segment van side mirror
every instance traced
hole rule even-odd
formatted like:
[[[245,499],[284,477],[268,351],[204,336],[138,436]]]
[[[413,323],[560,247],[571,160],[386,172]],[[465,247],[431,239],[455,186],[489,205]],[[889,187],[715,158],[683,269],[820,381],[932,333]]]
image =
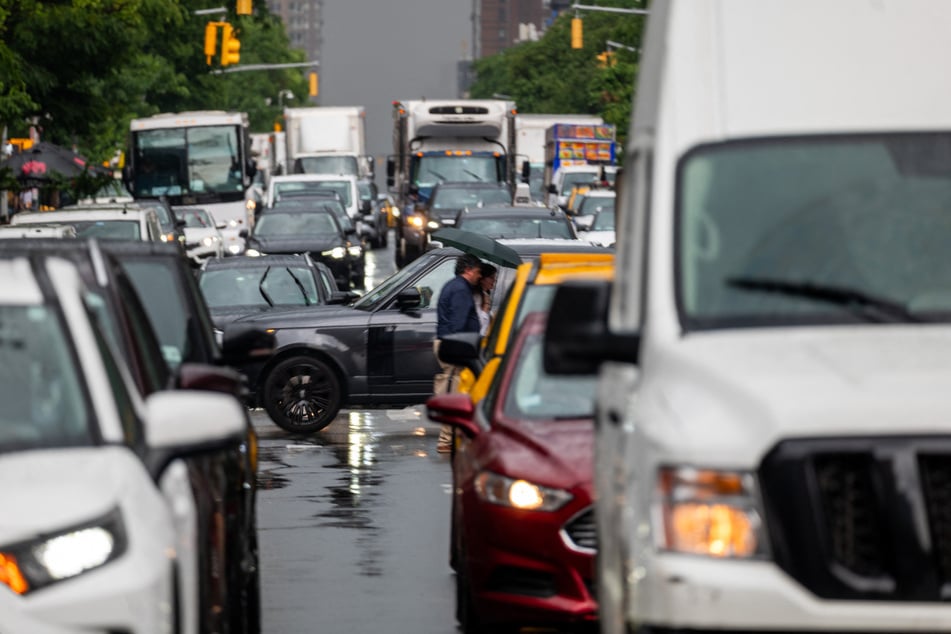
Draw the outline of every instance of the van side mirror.
[[[528,160],[524,160],[521,165],[521,178],[522,182],[527,183],[530,181],[531,166]]]
[[[548,188],[547,190],[549,194],[553,194],[557,195],[558,194],[557,187],[553,184],[549,184]]]
[[[546,328],[543,354],[545,371],[551,374],[566,375],[588,375],[597,373],[602,362],[615,361],[637,364],[638,360],[640,333],[616,334],[609,331],[607,320],[612,283],[608,281],[590,282],[564,282],[557,290],[550,309]]]
[[[387,158],[387,165],[386,170],[387,182],[388,188],[393,188],[395,185],[395,170],[396,166],[394,157],[391,156]]]

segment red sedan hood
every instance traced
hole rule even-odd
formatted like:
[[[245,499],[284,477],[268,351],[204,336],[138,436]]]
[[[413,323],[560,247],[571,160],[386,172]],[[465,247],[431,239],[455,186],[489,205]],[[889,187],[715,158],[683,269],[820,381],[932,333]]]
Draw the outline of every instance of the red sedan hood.
[[[563,488],[578,486],[592,487],[593,478],[593,461],[594,431],[592,419],[534,422],[496,423],[497,445],[494,452],[497,463],[496,469],[510,477],[523,478],[541,484]]]

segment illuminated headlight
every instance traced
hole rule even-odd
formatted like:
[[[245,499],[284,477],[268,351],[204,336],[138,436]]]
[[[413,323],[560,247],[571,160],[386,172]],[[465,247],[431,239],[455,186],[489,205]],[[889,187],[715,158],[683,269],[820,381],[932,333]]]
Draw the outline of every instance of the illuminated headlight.
[[[209,247],[214,246],[220,239],[216,236],[209,236],[202,239],[202,245]]]
[[[359,257],[362,255],[363,251],[362,247],[358,245],[354,245],[347,248],[348,253],[353,257]]]
[[[419,216],[412,216],[408,218],[407,222],[414,227],[418,228],[422,228],[423,224],[423,219]]]
[[[237,228],[239,224],[239,221],[235,219],[230,219],[226,225],[230,228]]]
[[[23,542],[7,547],[0,546],[0,581],[16,593],[21,595],[100,567],[122,555],[127,549],[127,540],[120,512],[116,509],[101,519],[53,534],[48,534],[29,542]]]
[[[658,475],[659,513],[654,514],[661,524],[656,533],[660,548],[676,552],[724,558],[749,558],[767,555],[766,539],[755,492],[756,487],[754,475],[748,472],[666,467],[660,469]]]
[[[399,209],[395,208],[393,208],[392,211],[392,215],[395,217],[399,217],[401,214]]]
[[[228,246],[228,251],[232,254],[236,255],[241,253],[242,252],[242,248],[240,244],[233,244]]]
[[[160,236],[160,240],[163,242],[173,242],[177,239],[176,238],[175,234],[170,232],[171,233],[165,233]]]
[[[256,205],[255,201],[251,199],[247,199],[245,205],[246,203],[246,209],[251,210],[255,209]]]
[[[345,257],[348,251],[343,247],[338,246],[326,251],[321,252],[322,255],[326,257],[330,257],[334,259],[341,259]]]
[[[264,254],[256,249],[250,248],[246,249],[244,253],[248,256],[255,257],[263,255]]]
[[[572,499],[572,495],[567,491],[540,486],[525,480],[509,478],[489,471],[483,471],[476,476],[475,483],[476,491],[480,498],[488,502],[521,510],[548,511],[556,511]]]
[[[427,223],[427,228],[430,229],[439,229],[441,225],[440,224],[439,222],[433,221],[432,220]]]

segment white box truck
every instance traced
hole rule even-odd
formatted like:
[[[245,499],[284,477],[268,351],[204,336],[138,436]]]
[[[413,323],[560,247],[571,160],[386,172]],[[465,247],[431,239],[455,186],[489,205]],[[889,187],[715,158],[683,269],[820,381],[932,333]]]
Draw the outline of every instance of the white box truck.
[[[534,202],[544,203],[547,197],[544,187],[544,180],[546,145],[546,131],[552,126],[559,123],[597,126],[605,123],[600,116],[581,114],[525,114],[519,113],[514,118],[516,166],[521,176],[521,181],[529,184],[530,196]]]
[[[343,106],[339,107],[316,107],[284,108],[288,173],[315,173],[350,174],[365,178],[373,178],[373,159],[367,155],[365,110],[364,106]]]
[[[655,0],[651,6],[619,201],[617,272],[613,285],[564,286],[551,305],[545,363],[550,372],[600,372],[595,446],[598,552],[597,590],[604,634],[678,632],[934,632],[951,630],[951,223],[951,82],[945,80],[951,52],[951,4],[943,0],[801,0],[797,2]]]

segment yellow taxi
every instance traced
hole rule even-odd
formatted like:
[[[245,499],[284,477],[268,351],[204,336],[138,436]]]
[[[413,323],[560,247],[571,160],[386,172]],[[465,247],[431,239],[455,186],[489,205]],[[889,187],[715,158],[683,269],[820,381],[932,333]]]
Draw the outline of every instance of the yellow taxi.
[[[535,311],[548,310],[558,285],[567,280],[614,280],[614,253],[543,253],[537,260],[520,265],[506,297],[501,304],[500,314],[496,315],[483,342],[481,351],[485,364],[478,378],[467,368],[460,373],[459,390],[469,394],[474,402],[478,402],[484,397],[492,383],[494,376],[515,332],[526,316]]]

